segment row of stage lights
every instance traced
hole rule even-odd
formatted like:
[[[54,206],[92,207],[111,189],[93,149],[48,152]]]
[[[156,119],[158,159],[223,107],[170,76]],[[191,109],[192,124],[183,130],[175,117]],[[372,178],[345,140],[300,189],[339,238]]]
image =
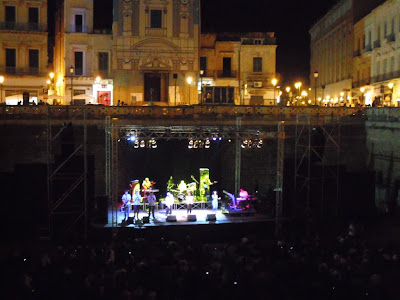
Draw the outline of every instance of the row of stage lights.
[[[197,139],[190,139],[188,143],[188,148],[191,149],[203,148],[207,149],[210,148],[211,144],[211,140],[214,141],[221,141],[222,139],[222,137],[217,135],[213,135],[211,139],[207,138],[205,140]]]
[[[150,148],[154,149],[157,148],[157,141],[153,138],[150,139],[146,141],[147,140],[138,140],[135,135],[130,135],[127,137],[127,141],[132,142],[135,149],[142,148]]]
[[[242,143],[241,147],[244,149],[249,148],[256,148],[260,149],[262,147],[263,141],[262,139],[254,139],[256,140],[249,139],[245,139],[247,140],[243,140]]]

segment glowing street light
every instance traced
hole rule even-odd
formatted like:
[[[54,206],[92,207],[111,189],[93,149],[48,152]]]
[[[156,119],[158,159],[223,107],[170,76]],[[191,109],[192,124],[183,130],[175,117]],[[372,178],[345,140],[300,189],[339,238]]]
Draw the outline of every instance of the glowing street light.
[[[275,99],[275,88],[277,84],[278,80],[275,78],[274,77],[271,81],[272,84],[274,88],[273,87],[274,91],[274,101]]]
[[[318,71],[315,71],[314,73],[315,83],[315,87],[314,85],[315,90],[314,105],[318,104],[317,103],[317,80],[319,76],[319,75]]]
[[[2,86],[5,79],[4,76],[0,76],[0,104],[2,101]]]
[[[188,88],[189,94],[189,106],[191,101],[190,100],[190,86],[193,80],[193,79],[190,75],[186,80],[189,86]]]
[[[74,67],[71,65],[69,69],[71,78],[71,105],[75,104],[74,103],[73,98],[73,81]]]

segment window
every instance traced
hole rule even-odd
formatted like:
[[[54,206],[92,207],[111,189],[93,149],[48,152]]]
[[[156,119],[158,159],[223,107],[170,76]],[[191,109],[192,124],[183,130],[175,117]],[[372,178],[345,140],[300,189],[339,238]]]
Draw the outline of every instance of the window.
[[[378,26],[377,31],[377,39],[379,42],[380,38],[380,33],[381,29],[380,26]]]
[[[231,75],[231,58],[229,57],[223,57],[223,76],[226,77],[230,77]]]
[[[16,71],[16,49],[6,49],[6,72],[9,73],[15,73]]]
[[[160,10],[151,10],[151,22],[150,27],[153,28],[162,28],[162,11]]]
[[[207,65],[207,57],[200,57],[200,70],[203,70],[204,72],[203,76],[205,73],[206,75]]]
[[[262,58],[260,57],[254,57],[253,60],[253,72],[262,72]]]
[[[16,7],[14,6],[6,6],[5,9],[5,24],[7,29],[12,29],[15,27],[16,21]]]
[[[30,28],[35,29],[38,27],[39,21],[39,8],[37,7],[29,7],[29,24]]]
[[[385,22],[384,25],[384,37],[388,36],[387,35],[387,22]]]
[[[99,52],[99,65],[98,67],[102,77],[104,78],[108,77],[108,61],[109,59],[108,52]]]
[[[377,62],[376,71],[376,75],[379,75],[380,73],[380,61]]]
[[[75,75],[83,75],[83,52],[76,52],[74,53],[75,59]]]
[[[255,45],[262,45],[262,39],[255,39],[254,42]]]
[[[208,104],[233,104],[234,102],[234,91],[235,91],[233,87],[211,87],[207,86],[206,88],[205,86],[205,102]]]
[[[76,14],[75,17],[75,32],[83,32],[83,15],[80,14]]]
[[[37,74],[39,70],[39,50],[33,49],[29,49],[29,73],[32,74]]]

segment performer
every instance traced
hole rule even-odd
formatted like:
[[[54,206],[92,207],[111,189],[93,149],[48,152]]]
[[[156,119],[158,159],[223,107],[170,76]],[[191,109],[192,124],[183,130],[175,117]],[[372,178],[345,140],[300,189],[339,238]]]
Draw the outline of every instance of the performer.
[[[187,196],[186,197],[187,213],[188,214],[190,213],[191,215],[192,209],[194,198],[191,192],[188,192]]]
[[[185,180],[181,180],[181,181],[178,186],[178,189],[180,194],[184,194],[185,193],[187,189],[187,184],[183,181]]]
[[[231,199],[233,209],[234,208],[236,208],[236,199],[235,195],[224,190],[223,189],[223,193],[224,193],[229,196],[230,200]]]
[[[240,189],[240,193],[239,194],[240,198],[242,198],[242,200],[247,200],[248,196],[248,192],[246,190]]]
[[[175,184],[174,183],[173,178],[171,175],[170,178],[167,183],[167,191],[171,191],[173,188]]]
[[[171,214],[172,214],[172,209],[174,201],[174,198],[172,194],[173,193],[167,192],[167,194],[165,198],[166,211],[166,215]]]
[[[133,200],[134,210],[134,215],[137,221],[139,219],[139,215],[140,205],[142,198],[140,195],[139,190],[136,190],[132,200]]]
[[[218,199],[219,201],[220,197],[218,197],[217,191],[213,191],[212,198],[212,209],[213,211],[217,211],[218,209]]]
[[[130,195],[128,190],[126,190],[124,194],[122,196],[122,200],[124,207],[124,221],[128,219],[129,217],[131,206],[131,195]]]
[[[147,192],[147,190],[149,190],[152,186],[152,182],[148,179],[150,178],[145,178],[142,183],[142,190],[143,192]]]
[[[204,194],[207,198],[209,201],[210,189],[210,185],[213,185],[213,181],[212,183],[208,175],[205,175],[203,182],[203,187],[202,187],[204,191]]]
[[[149,219],[152,214],[153,219],[155,218],[154,214],[155,208],[156,197],[153,192],[149,192],[151,193],[147,195],[147,199],[149,206]]]

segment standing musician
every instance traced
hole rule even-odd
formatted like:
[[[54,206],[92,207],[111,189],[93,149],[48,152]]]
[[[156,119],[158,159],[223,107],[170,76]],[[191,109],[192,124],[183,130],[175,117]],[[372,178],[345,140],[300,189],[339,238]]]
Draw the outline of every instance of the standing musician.
[[[154,215],[155,207],[156,197],[153,192],[149,192],[151,193],[147,195],[147,200],[149,207],[149,219],[151,215],[152,216],[154,220],[155,217]]]
[[[218,194],[217,191],[213,191],[212,198],[212,209],[213,211],[217,211],[218,209],[218,201],[220,198],[219,196],[218,198]]]
[[[131,205],[131,195],[130,195],[128,190],[126,190],[124,194],[122,196],[122,200],[124,208],[124,221],[128,219],[129,217]]]
[[[139,180],[132,180],[130,184],[130,186],[132,190],[132,198],[133,196],[137,190],[138,191],[140,192],[140,185]]]
[[[134,211],[134,215],[137,221],[139,219],[139,215],[140,205],[142,198],[140,194],[139,190],[136,190],[132,200],[133,201]]]
[[[188,214],[190,213],[191,215],[193,203],[194,199],[194,197],[190,191],[189,191],[186,197],[187,213]]]
[[[174,198],[172,194],[173,193],[167,192],[167,194],[165,198],[166,211],[166,215],[171,214],[172,214],[172,209],[174,202]]]

